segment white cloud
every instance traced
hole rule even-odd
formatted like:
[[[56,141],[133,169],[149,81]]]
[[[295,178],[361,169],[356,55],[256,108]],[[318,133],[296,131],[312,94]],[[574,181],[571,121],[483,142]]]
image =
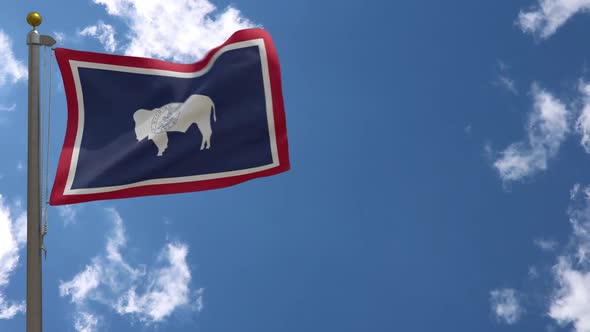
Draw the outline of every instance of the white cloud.
[[[24,165],[22,161],[19,160],[17,164],[17,169],[18,171],[22,171],[24,169]]]
[[[497,77],[497,81],[493,83],[516,95],[519,93],[515,82],[509,75],[509,66],[505,63],[503,61],[499,60],[497,64],[497,71],[498,69]]]
[[[568,244],[563,246],[563,251],[556,256],[556,262],[551,269],[554,282],[548,296],[539,297],[538,291],[534,293],[534,298],[548,298],[546,315],[563,327],[572,326],[574,332],[590,332],[590,186],[583,187],[579,184],[575,184],[570,192],[571,202],[568,211],[569,221],[572,227],[572,232]],[[515,290],[507,290],[496,290],[491,292],[492,307],[498,318],[507,322],[516,322],[522,311],[518,302]],[[534,279],[541,277],[541,272],[546,270],[529,267],[529,278]]]
[[[200,288],[195,292],[196,294],[196,300],[194,305],[195,309],[197,312],[201,312],[203,310],[204,306],[204,302],[203,298],[204,288]]]
[[[532,175],[540,171],[546,170],[548,160],[556,156],[562,143],[565,139],[566,135],[569,131],[568,122],[568,111],[565,105],[548,92],[533,84],[532,91],[534,99],[534,105],[533,110],[529,117],[527,128],[528,140],[524,142],[513,143],[501,152],[501,157],[494,162],[494,166],[497,170],[501,178],[505,181],[516,181]]]
[[[16,107],[16,104],[11,104],[13,105],[9,106],[0,105],[0,112],[11,112],[15,111]]]
[[[8,82],[15,83],[18,81],[23,80],[27,77],[27,69],[22,63],[16,59],[12,50],[12,40],[0,29],[0,86],[2,86]]]
[[[548,239],[536,239],[535,241],[534,239],[534,244],[539,248],[544,251],[552,251],[556,248],[558,244],[556,241]]]
[[[514,94],[518,94],[518,90],[516,87],[515,81],[507,76],[503,74],[499,74],[498,77],[498,84],[504,88],[508,91]]]
[[[509,324],[513,324],[517,322],[520,318],[522,314],[522,309],[517,298],[516,291],[513,289],[498,289],[490,291],[490,300],[493,311],[497,319],[505,323]]]
[[[562,325],[572,324],[577,332],[590,332],[590,186],[581,191],[578,184],[576,191],[572,196],[572,205],[568,212],[573,230],[572,236],[567,250],[557,258],[557,262],[553,269],[554,276],[557,284],[550,301],[548,315]]]
[[[577,195],[573,198],[575,202],[578,198],[583,202],[576,207],[570,208],[569,212],[570,220],[573,230],[572,236],[575,250],[575,253],[569,256],[571,259],[575,258],[575,262],[579,265],[587,267],[590,269],[590,186],[583,190],[584,195]]]
[[[472,126],[473,125],[469,124],[464,128],[465,133],[467,134],[471,134],[472,130]]]
[[[0,195],[0,286],[8,285],[8,277],[16,267],[19,258],[18,248],[25,243],[20,242],[15,230],[16,223],[11,216],[11,212],[8,207],[4,205],[2,197]]]
[[[60,296],[71,296],[72,301],[79,304],[83,303],[89,294],[99,286],[103,274],[101,264],[93,264],[85,266],[85,270],[79,273],[71,280],[67,282],[61,282],[59,288],[60,292]]]
[[[20,313],[24,313],[26,307],[24,301],[20,303],[9,303],[5,300],[4,296],[0,292],[0,320],[3,319],[11,319],[15,316]]]
[[[582,83],[580,86],[580,91],[582,94],[583,105],[581,113],[576,122],[576,129],[578,133],[582,136],[581,140],[581,144],[587,153],[590,153],[590,84]]]
[[[106,24],[102,21],[98,21],[96,25],[89,26],[80,31],[78,35],[84,36],[88,36],[97,38],[106,51],[110,52],[114,52],[117,47],[117,42],[115,38],[115,34],[116,32],[113,26]]]
[[[55,39],[57,44],[59,44],[63,43],[66,39],[66,34],[63,32],[55,31],[57,32],[53,32],[54,38]]]
[[[2,291],[9,285],[9,278],[16,268],[20,258],[20,252],[26,242],[26,216],[22,214],[14,219],[13,213],[9,207],[5,205],[4,200],[0,194],[0,319],[10,319],[20,312],[24,312],[25,308],[24,303],[15,303],[7,301]]]
[[[77,215],[78,210],[79,209],[70,205],[61,205],[63,206],[58,206],[57,209],[58,213],[65,225],[68,225],[75,222],[75,219]]]
[[[85,312],[81,312],[77,314],[74,325],[76,331],[81,332],[93,332],[97,331],[98,322],[98,318],[94,315],[90,313]]]
[[[523,32],[535,34],[543,38],[548,38],[553,34],[575,14],[588,11],[590,10],[590,0],[538,0],[538,4],[529,11],[520,11],[517,22]]]
[[[574,325],[576,332],[590,332],[590,272],[578,270],[565,257],[561,257],[559,263],[555,266],[554,271],[559,287],[552,300],[549,311],[549,316],[562,325],[570,323]]]
[[[117,312],[121,314],[134,314],[138,316],[141,321],[156,322],[161,321],[168,316],[178,307],[189,304],[189,289],[188,285],[191,277],[189,269],[185,259],[189,249],[185,245],[173,244],[168,244],[163,254],[165,254],[160,259],[166,261],[169,265],[158,269],[149,275],[145,292],[138,295],[135,288],[128,290],[127,293],[120,297],[115,307]]]
[[[90,303],[98,303],[108,307],[121,315],[129,315],[136,318],[146,324],[163,321],[167,318],[176,310],[185,307],[191,309],[192,301],[201,302],[201,306],[196,306],[202,309],[202,292],[192,295],[190,289],[191,274],[186,259],[188,248],[184,243],[168,243],[160,254],[157,264],[149,268],[141,267],[134,267],[126,261],[122,251],[126,247],[127,240],[122,219],[116,210],[110,208],[108,212],[113,225],[113,230],[108,237],[104,253],[93,258],[90,264],[70,280],[60,283],[60,295],[64,297],[68,296],[81,313],[87,313]],[[76,327],[79,331],[92,331],[96,326],[96,317],[82,315],[76,319],[75,326],[90,326],[86,330]],[[198,312],[197,307],[192,309]]]
[[[580,191],[581,185],[578,183],[575,183],[570,191],[570,199],[574,199],[578,194]]]
[[[109,14],[120,18],[129,27],[128,41],[124,47],[124,53],[128,55],[167,59],[171,59],[175,61],[192,62],[202,57],[209,49],[222,43],[235,31],[253,26],[254,24],[246,18],[236,8],[229,7],[218,13],[215,6],[207,0],[171,0],[164,2],[156,0],[92,0],[97,4],[103,5]]]
[[[72,301],[80,305],[84,304],[88,299],[99,300],[98,294],[101,287],[106,288],[111,292],[117,291],[120,285],[127,284],[133,281],[143,273],[140,270],[131,268],[123,258],[120,250],[124,248],[126,241],[123,222],[119,214],[113,209],[107,209],[113,225],[112,233],[108,237],[105,249],[106,253],[93,258],[90,264],[86,266],[84,270],[80,272],[69,281],[60,283],[60,296],[70,296]]]

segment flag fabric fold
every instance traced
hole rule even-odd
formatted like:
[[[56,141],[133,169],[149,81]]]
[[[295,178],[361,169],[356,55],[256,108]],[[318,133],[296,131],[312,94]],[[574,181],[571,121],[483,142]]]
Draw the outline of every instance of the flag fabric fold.
[[[55,51],[65,87],[68,115],[65,138],[50,199],[52,206],[98,200],[199,191],[227,187],[256,178],[278,174],[290,168],[279,62],[274,45],[267,31],[260,29],[247,29],[236,32],[223,44],[210,51],[201,61],[191,64],[179,64],[151,59],[86,52],[59,48]]]

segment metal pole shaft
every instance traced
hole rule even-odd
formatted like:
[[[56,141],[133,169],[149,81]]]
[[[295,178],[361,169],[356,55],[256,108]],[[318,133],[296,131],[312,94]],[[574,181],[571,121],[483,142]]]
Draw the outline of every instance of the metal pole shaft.
[[[41,217],[40,162],[40,115],[39,111],[40,105],[40,76],[39,72],[40,54],[40,35],[35,28],[27,36],[27,43],[29,47],[28,74],[28,150],[27,173],[27,283],[26,306],[26,332],[42,332],[42,272],[41,249]]]
[[[41,251],[42,245],[41,216],[40,157],[40,50],[41,46],[53,46],[56,42],[52,37],[39,34],[35,27],[42,23],[41,15],[36,12],[32,12],[27,15],[27,21],[34,29],[27,34],[27,44],[29,48],[28,73],[28,148],[27,171],[27,263],[26,332],[42,332],[42,270]]]

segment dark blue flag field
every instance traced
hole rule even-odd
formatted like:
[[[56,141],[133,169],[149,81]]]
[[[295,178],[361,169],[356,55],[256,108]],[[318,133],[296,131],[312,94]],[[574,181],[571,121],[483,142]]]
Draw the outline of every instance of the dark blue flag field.
[[[278,57],[269,34],[260,28],[237,31],[222,45],[209,52],[202,61],[192,64],[177,64],[151,59],[85,52],[58,48],[55,52],[64,83],[68,108],[68,120],[64,143],[50,200],[51,205],[71,204],[88,201],[197,191],[226,187],[259,177],[274,175],[289,170],[288,145]]]

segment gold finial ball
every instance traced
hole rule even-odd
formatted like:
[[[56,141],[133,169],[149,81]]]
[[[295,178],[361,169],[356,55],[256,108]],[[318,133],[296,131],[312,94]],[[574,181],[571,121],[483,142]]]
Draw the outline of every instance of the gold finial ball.
[[[37,12],[30,12],[27,16],[27,18],[26,19],[28,24],[34,27],[35,27],[39,26],[42,22],[42,18],[40,14]]]

